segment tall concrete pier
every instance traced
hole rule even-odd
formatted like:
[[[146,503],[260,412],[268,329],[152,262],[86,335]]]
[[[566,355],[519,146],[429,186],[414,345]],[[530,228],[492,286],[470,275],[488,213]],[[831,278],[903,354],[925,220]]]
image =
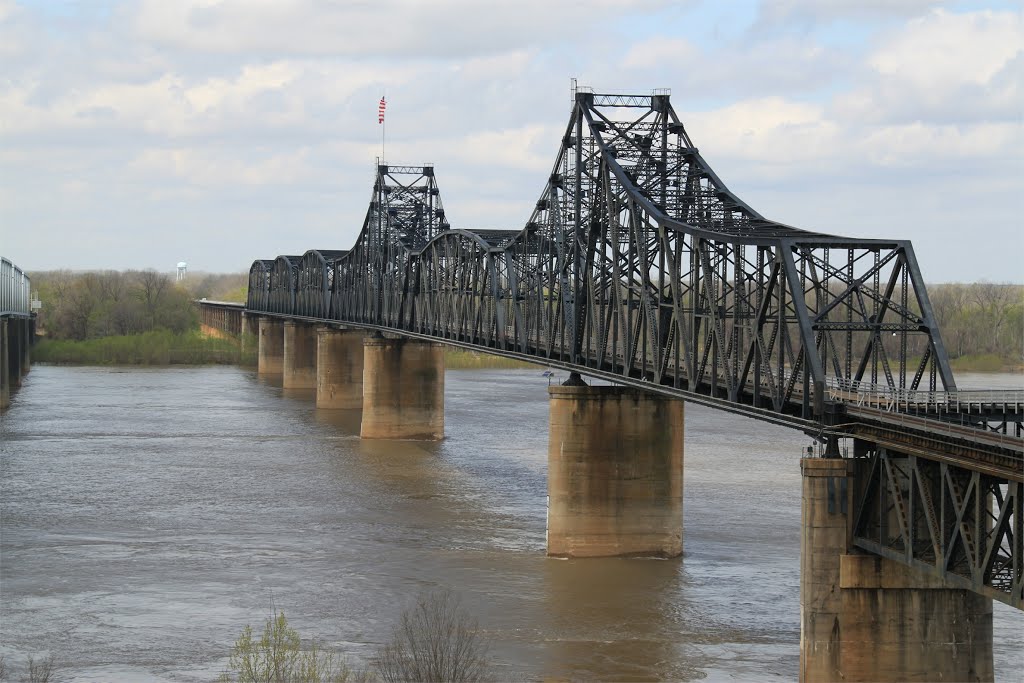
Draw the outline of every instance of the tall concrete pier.
[[[287,389],[315,389],[317,385],[317,332],[315,326],[305,323],[287,320],[284,324],[283,337],[283,371],[282,386]]]
[[[548,486],[549,501],[547,543],[547,555],[566,557],[632,556],[674,557],[682,554],[684,403],[678,400],[623,387],[587,386],[582,383],[549,387],[550,411],[549,425]]]
[[[281,320],[263,317],[259,321],[258,360],[258,374],[265,375],[283,374],[284,364],[284,328]]]
[[[849,553],[853,485],[851,461],[838,458],[806,458],[802,460],[801,615],[800,680],[807,683],[823,681],[992,681],[994,676],[992,654],[992,600],[966,590],[950,588],[912,568],[875,556]]]
[[[356,330],[345,330],[327,327],[320,327],[317,332],[317,393],[316,404],[318,408],[335,409],[361,409],[363,401],[363,389],[364,353],[363,342],[364,332]]]
[[[437,440],[444,437],[444,361],[443,344],[415,340],[369,337],[364,340],[363,377],[363,409],[360,436],[364,438]]]

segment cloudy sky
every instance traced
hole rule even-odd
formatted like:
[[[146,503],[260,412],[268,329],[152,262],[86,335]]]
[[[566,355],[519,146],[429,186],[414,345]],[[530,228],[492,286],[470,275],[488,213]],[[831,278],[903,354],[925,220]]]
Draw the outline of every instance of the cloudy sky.
[[[255,258],[351,246],[365,213],[380,145],[377,102],[387,90],[387,160],[394,163],[434,162],[448,216],[457,228],[517,228],[523,226],[550,170],[569,112],[570,77],[599,91],[648,93],[653,88],[671,88],[674,105],[703,155],[734,191],[767,217],[799,227],[859,237],[912,238],[927,281],[1024,281],[1024,91],[1024,23],[1019,2],[934,2],[930,0],[516,0],[510,3],[475,0],[0,0],[0,253],[28,269],[172,268],[182,259],[195,271],[244,271]]]

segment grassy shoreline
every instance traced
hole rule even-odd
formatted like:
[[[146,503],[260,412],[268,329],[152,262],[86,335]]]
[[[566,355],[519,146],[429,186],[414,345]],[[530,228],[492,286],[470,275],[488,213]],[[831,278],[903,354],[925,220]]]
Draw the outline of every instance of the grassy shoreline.
[[[954,372],[1007,373],[1024,373],[1024,364],[1006,360],[994,354],[980,354],[978,355],[967,355],[957,358],[950,359],[950,365]]]
[[[196,331],[181,333],[165,331],[155,331],[137,335],[113,336],[81,341],[41,339],[31,352],[33,362],[63,365],[125,365],[150,366],[228,364],[242,363],[244,359],[238,344],[233,341],[203,336]]]

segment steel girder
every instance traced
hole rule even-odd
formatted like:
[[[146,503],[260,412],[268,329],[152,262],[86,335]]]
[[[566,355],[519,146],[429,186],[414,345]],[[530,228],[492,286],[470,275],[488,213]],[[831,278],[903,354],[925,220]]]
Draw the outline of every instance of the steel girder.
[[[517,231],[450,230],[432,167],[380,166],[361,233],[351,251],[337,257],[280,257],[271,270],[269,293],[250,294],[250,308],[391,328],[558,362],[807,419],[820,418],[826,384],[837,380],[906,389],[953,390],[955,384],[911,245],[905,241],[854,239],[803,231],[765,219],[733,194],[702,158],[663,92],[647,96],[605,95],[579,91],[548,181],[524,229]]]
[[[969,589],[1020,609],[1024,608],[1024,488],[1019,473],[1001,476],[900,452],[868,442],[858,442],[857,446],[867,452],[868,458],[857,458],[855,519],[852,545],[917,568],[943,579],[947,585]]]

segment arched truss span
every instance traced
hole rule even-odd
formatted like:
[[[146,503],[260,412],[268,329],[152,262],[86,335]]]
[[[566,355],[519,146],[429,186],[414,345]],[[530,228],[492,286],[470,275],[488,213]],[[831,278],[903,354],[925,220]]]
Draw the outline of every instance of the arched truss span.
[[[298,269],[298,274],[295,311],[297,315],[319,318],[326,318],[330,316],[332,298],[335,290],[334,285],[335,263],[339,258],[347,254],[347,250],[309,250],[301,258]]]
[[[302,257],[296,255],[282,256],[277,257],[273,264],[270,274],[269,311],[276,313],[289,313],[296,314],[297,292],[299,263]]]
[[[251,310],[264,311],[269,311],[270,293],[270,276],[274,261],[261,259],[253,262],[249,272],[248,291],[246,308]]]

